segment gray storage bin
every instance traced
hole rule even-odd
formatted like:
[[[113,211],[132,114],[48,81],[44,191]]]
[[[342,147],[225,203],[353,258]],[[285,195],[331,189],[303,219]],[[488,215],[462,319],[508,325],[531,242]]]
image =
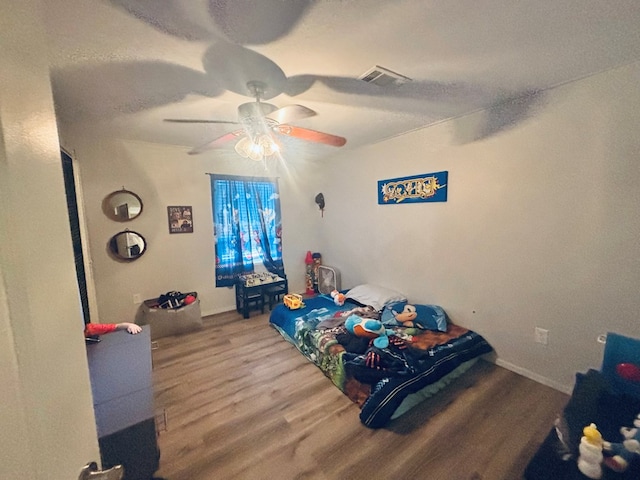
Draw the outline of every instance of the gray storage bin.
[[[169,309],[157,308],[157,299],[145,300],[141,306],[141,312],[139,324],[150,326],[151,341],[162,337],[184,333],[200,329],[203,326],[199,299],[188,305],[175,309]]]

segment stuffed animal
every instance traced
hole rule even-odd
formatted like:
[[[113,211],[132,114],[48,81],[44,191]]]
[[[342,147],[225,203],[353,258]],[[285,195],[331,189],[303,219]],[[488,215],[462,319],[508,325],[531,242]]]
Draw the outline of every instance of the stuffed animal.
[[[341,306],[344,305],[346,299],[345,295],[334,289],[331,293],[331,297],[333,298],[334,302],[337,306]]]
[[[601,464],[603,460],[603,442],[602,437],[595,424],[592,423],[583,429],[583,435],[579,447],[580,457],[578,458],[577,465],[580,471],[587,477],[591,479],[600,479],[602,476],[602,469]]]
[[[640,415],[639,413],[633,423],[634,427],[623,427],[619,430],[625,439],[619,443],[603,442],[604,451],[612,455],[604,459],[605,465],[616,472],[624,472],[628,467],[631,462],[636,456],[640,455]]]
[[[413,321],[417,318],[417,314],[415,306],[410,304],[404,304],[402,311],[398,312],[392,309],[393,316],[398,325],[401,325],[407,327],[411,327],[415,326]]]
[[[422,330],[447,331],[447,318],[446,314],[442,308],[436,305],[424,305],[400,301],[385,305],[382,313],[381,320],[385,325],[394,326],[401,326],[407,328],[414,328]]]
[[[379,320],[363,318],[356,315],[350,315],[345,321],[345,327],[348,331],[356,336],[366,338],[373,339],[373,345],[379,348],[384,348],[388,347],[389,343],[388,335],[393,334],[393,331],[385,328],[383,324]]]

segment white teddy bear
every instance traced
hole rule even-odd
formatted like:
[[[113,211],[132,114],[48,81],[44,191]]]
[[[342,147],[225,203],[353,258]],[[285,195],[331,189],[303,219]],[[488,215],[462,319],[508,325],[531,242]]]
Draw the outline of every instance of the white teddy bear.
[[[602,478],[602,469],[601,464],[603,460],[603,441],[600,433],[594,423],[591,424],[583,429],[583,435],[579,447],[580,456],[577,463],[579,470],[588,478],[596,480]]]

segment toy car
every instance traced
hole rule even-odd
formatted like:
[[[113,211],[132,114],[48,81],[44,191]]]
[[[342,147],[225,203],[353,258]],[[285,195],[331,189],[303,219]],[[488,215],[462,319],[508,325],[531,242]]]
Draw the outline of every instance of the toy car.
[[[299,309],[305,306],[302,300],[302,296],[298,294],[286,294],[283,299],[284,305],[291,310]]]

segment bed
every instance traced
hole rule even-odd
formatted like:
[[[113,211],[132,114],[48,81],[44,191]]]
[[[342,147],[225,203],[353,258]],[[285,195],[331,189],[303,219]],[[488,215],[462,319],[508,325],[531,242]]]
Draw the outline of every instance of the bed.
[[[346,299],[343,305],[336,304],[331,296],[321,294],[304,300],[304,308],[291,310],[282,304],[275,307],[270,316],[270,324],[288,341],[313,363],[349,398],[360,407],[360,421],[369,428],[383,427],[444,387],[471,367],[479,357],[492,351],[492,346],[478,333],[453,324],[440,307],[433,305],[417,305],[409,303],[402,294],[382,287],[366,284],[344,292]],[[370,325],[370,320],[383,326],[384,332],[363,336],[354,324]],[[402,314],[408,312],[414,321],[403,321]]]

